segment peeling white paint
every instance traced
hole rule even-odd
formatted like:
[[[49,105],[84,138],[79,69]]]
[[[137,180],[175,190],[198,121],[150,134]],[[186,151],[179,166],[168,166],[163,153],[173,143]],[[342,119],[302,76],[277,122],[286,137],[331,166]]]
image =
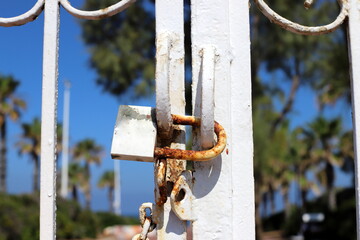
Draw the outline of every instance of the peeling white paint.
[[[156,72],[156,108],[160,115],[160,125],[158,131],[159,136],[170,136],[172,132],[171,126],[172,122],[169,114],[185,114],[185,98],[184,75],[184,17],[183,8],[184,10],[183,0],[156,0],[156,23],[157,49],[157,57]],[[186,240],[186,224],[177,217],[171,209],[170,199],[168,198],[166,203],[162,206],[158,208],[158,216],[157,233],[158,239]],[[176,170],[171,171],[168,166],[166,175],[168,181],[178,178],[173,174],[180,175],[182,170],[185,170],[186,162],[177,160],[168,160],[167,166],[176,165]],[[173,141],[170,145],[171,148],[185,149],[185,133],[180,133]],[[159,55],[159,51],[163,52],[163,50],[167,50],[168,56],[167,62],[163,62],[162,55]],[[177,127],[177,130],[184,130],[184,127]]]

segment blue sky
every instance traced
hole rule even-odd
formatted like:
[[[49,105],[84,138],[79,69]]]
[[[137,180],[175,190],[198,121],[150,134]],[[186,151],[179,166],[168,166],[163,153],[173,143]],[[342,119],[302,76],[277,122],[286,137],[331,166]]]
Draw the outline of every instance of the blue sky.
[[[103,92],[95,83],[96,74],[89,67],[87,50],[82,42],[78,20],[62,9],[60,24],[59,75],[58,119],[62,123],[64,79],[70,80],[72,85],[71,90],[70,125],[70,145],[85,138],[92,138],[105,147],[104,158],[100,167],[93,166],[91,169],[92,173],[92,182],[94,186],[104,171],[113,169],[113,161],[110,156],[110,151],[113,129],[119,104],[126,104],[154,106],[155,101],[153,96],[146,99],[135,100],[125,97],[117,99]],[[41,115],[42,48],[43,38],[43,13],[38,19],[23,26],[7,28],[0,27],[0,73],[6,75],[11,74],[21,83],[16,94],[27,101],[27,109],[22,116],[21,121],[28,122]],[[153,197],[153,171],[151,163],[144,163],[121,161],[122,199],[122,210],[124,214],[136,215],[141,203],[152,201]],[[31,191],[33,165],[27,156],[21,157],[17,154],[17,150],[14,146],[21,133],[20,123],[10,123],[8,130],[8,189],[10,193],[27,193]],[[3,2],[0,11],[0,17],[6,17],[16,16],[30,9],[35,1],[16,0]],[[108,210],[107,192],[94,187],[92,206],[93,210]],[[72,1],[75,6],[81,5],[81,1]]]
[[[96,73],[88,66],[89,55],[86,48],[82,42],[80,28],[77,19],[61,9],[60,33],[59,68],[59,103],[58,113],[59,121],[62,122],[64,80],[70,80],[72,84],[71,91],[70,124],[70,144],[72,145],[85,138],[94,138],[100,144],[104,146],[104,158],[100,167],[92,166],[92,184],[95,185],[101,175],[104,171],[113,169],[113,161],[109,155],[114,124],[119,104],[154,106],[156,102],[154,96],[144,99],[136,100],[126,97],[117,99],[103,92],[95,83]],[[43,13],[38,19],[23,26],[7,28],[0,27],[0,73],[6,75],[11,74],[22,83],[16,93],[27,101],[28,106],[22,117],[21,122],[29,122],[36,117],[40,117],[41,107],[42,46],[43,40]],[[122,213],[129,215],[137,215],[137,210],[141,203],[153,201],[153,168],[151,163],[144,163],[125,161],[121,161],[122,199]],[[31,191],[33,165],[27,156],[20,157],[14,145],[21,135],[19,123],[10,123],[8,131],[9,140],[8,145],[8,188],[10,193],[27,193]],[[295,111],[291,113],[293,126],[299,125],[312,119],[317,113],[315,96],[310,89],[302,88],[297,95],[294,107]],[[13,0],[2,3],[0,10],[0,17],[9,17],[18,15],[31,8],[35,1]],[[106,192],[94,187],[93,193],[92,210],[108,210],[108,204]],[[351,127],[350,116],[350,109],[341,103],[336,106],[325,111],[326,116],[333,116],[337,114],[343,115],[347,127]],[[81,6],[82,1],[71,1],[74,6]],[[337,184],[344,183],[346,179],[342,176]],[[283,89],[289,89],[288,83],[283,83]],[[61,155],[59,161],[61,166]]]

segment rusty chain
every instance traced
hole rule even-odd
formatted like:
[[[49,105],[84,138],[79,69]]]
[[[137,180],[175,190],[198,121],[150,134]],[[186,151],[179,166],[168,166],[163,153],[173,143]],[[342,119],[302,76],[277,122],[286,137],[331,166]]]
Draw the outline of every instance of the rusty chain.
[[[139,211],[139,215],[140,223],[142,228],[142,232],[140,234],[136,234],[132,239],[133,240],[148,240],[147,235],[151,232],[156,228],[156,224],[153,220],[153,210],[154,212],[153,204],[151,203],[144,203],[140,206]],[[148,215],[147,216],[146,209],[148,209],[150,210],[150,214]]]

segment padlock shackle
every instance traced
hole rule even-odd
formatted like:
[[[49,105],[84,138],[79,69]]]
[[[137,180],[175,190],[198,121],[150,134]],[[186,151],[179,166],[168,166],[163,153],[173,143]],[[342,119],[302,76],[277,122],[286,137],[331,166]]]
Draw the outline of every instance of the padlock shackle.
[[[154,152],[154,156],[157,157],[174,159],[196,161],[207,161],[212,159],[216,157],[222,153],[226,146],[227,138],[225,130],[218,122],[214,121],[214,131],[217,136],[217,142],[214,147],[208,150],[199,151],[191,150],[174,149],[166,148],[160,148],[156,147]],[[173,122],[175,124],[181,125],[185,125],[200,126],[201,120],[193,116],[188,116],[178,115],[172,114]]]

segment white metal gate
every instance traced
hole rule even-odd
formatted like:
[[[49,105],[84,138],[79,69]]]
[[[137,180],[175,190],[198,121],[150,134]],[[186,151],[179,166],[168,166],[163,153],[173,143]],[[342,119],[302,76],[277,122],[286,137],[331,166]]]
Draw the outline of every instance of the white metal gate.
[[[195,162],[193,176],[184,174],[185,162],[181,160],[169,160],[167,179],[175,184],[182,179],[179,184],[184,188],[188,187],[185,194],[189,196],[175,206],[174,199],[170,196],[164,205],[157,209],[157,227],[158,239],[186,239],[186,221],[190,221],[193,227],[193,239],[255,239],[253,158],[251,100],[249,5],[247,0],[194,0],[191,4],[193,79],[192,87],[193,95],[193,115],[201,119],[201,127],[195,133],[195,142],[199,148],[207,148],[212,146],[213,127],[214,119],[223,125],[227,134],[227,145],[225,151],[215,159],[205,162]],[[25,24],[35,19],[44,10],[45,17],[44,32],[43,65],[41,159],[40,239],[47,240],[56,238],[55,211],[56,192],[55,185],[55,158],[58,67],[59,11],[60,5],[76,17],[95,20],[113,15],[130,7],[135,0],[123,0],[112,6],[95,11],[83,11],[75,8],[66,0],[38,0],[31,10],[21,15],[11,18],[0,18],[0,26],[10,27]],[[171,114],[184,114],[184,57],[183,0],[156,0],[157,69],[156,73],[157,115],[158,129],[164,136],[169,135],[172,124]],[[360,42],[360,0],[340,0],[342,7],[338,17],[332,24],[316,27],[307,27],[292,22],[278,15],[262,0],[256,0],[258,7],[270,20],[295,33],[313,35],[330,32],[343,23],[347,17],[349,21],[349,39],[351,46],[349,56],[351,64],[353,99],[355,152],[357,156],[360,149],[356,136],[360,135],[359,119],[360,93],[360,46],[355,44]],[[356,176],[357,208],[357,221],[359,222],[360,179]],[[179,139],[172,139],[171,147],[184,148],[184,139],[181,135]],[[184,214],[178,211],[178,206],[183,207]],[[356,173],[358,177],[360,166],[356,165]],[[359,223],[358,225],[358,239],[360,239]],[[312,0],[307,0],[305,4],[311,4]],[[192,181],[187,183],[189,176]]]

